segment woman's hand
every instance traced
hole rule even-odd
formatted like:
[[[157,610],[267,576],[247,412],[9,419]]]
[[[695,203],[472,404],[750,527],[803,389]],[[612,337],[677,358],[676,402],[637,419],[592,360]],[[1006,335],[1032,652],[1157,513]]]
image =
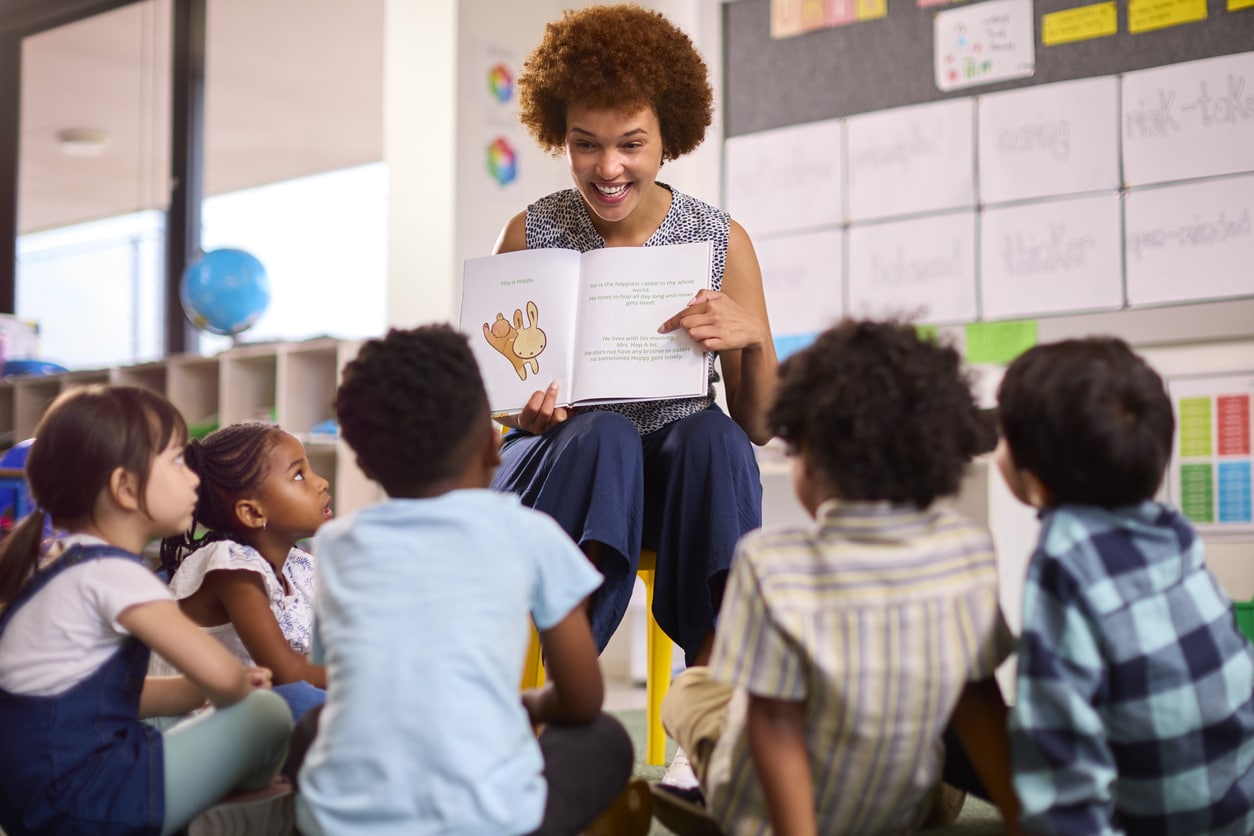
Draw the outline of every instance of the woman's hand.
[[[535,434],[541,434],[567,420],[569,413],[568,409],[556,405],[559,386],[558,381],[553,381],[546,390],[534,392],[520,413],[515,417],[514,426],[525,431]]]
[[[757,348],[770,340],[769,326],[763,321],[749,313],[727,294],[702,288],[684,309],[664,322],[658,329],[658,333],[667,333],[681,328],[706,351],[723,351]]]

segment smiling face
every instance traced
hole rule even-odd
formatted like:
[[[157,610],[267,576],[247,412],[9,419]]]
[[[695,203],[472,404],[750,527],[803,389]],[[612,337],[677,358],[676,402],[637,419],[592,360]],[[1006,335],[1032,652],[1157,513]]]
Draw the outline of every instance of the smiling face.
[[[313,471],[302,443],[288,433],[281,433],[268,456],[266,472],[257,501],[264,513],[266,530],[294,542],[311,536],[332,515],[329,482]]]
[[[573,180],[593,215],[594,225],[608,239],[607,231],[628,220],[650,232],[657,227],[669,206],[669,194],[656,186],[656,178],[662,162],[663,142],[658,118],[650,106],[629,114],[609,109],[593,109],[584,105],[572,104],[567,109],[566,151]]]
[[[153,457],[145,489],[145,505],[153,530],[151,534],[155,537],[164,537],[182,533],[190,527],[197,500],[198,475],[187,466],[184,460],[185,439],[174,435],[164,451]]]

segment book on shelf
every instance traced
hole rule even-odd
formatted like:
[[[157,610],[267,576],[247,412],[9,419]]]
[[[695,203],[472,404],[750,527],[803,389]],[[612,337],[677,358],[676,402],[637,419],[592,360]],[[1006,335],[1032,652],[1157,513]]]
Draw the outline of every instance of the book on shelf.
[[[661,324],[684,308],[710,282],[712,247],[709,241],[666,246],[601,248],[583,252],[558,248],[525,250],[466,260],[464,267],[460,327],[468,336],[487,389],[490,408],[494,415],[517,414],[533,394],[557,380],[560,406],[702,396],[708,391],[706,353],[680,328],[664,335],[657,332]]]

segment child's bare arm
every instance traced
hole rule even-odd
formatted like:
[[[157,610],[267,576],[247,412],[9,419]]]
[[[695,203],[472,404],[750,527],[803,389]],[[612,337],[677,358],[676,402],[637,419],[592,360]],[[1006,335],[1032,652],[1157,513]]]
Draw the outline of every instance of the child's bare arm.
[[[155,601],[129,607],[117,616],[118,623],[181,672],[216,706],[223,707],[242,700],[254,688],[248,672],[225,648],[182,613],[173,601]],[[161,699],[161,685],[149,698]],[[141,693],[141,712],[145,710]]]
[[[559,724],[581,724],[591,722],[601,711],[604,687],[595,644],[582,602],[554,626],[540,633],[549,685],[524,695],[524,702],[535,726],[542,723]]]
[[[814,792],[805,736],[805,702],[776,700],[750,695],[746,729],[749,749],[757,776],[762,787],[776,836],[814,836],[817,832]]]
[[[180,715],[188,713],[205,704],[206,700],[203,692],[185,676],[150,676],[145,678],[139,705],[139,716],[143,718]]]
[[[1008,711],[996,679],[992,677],[966,685],[954,709],[952,724],[969,759],[994,804],[1001,812],[1007,834],[1019,834],[1019,803],[1013,787],[1010,745],[1007,730]]]
[[[303,680],[319,688],[326,688],[326,667],[312,664],[306,655],[292,649],[274,616],[263,581],[257,573],[245,570],[233,571],[218,570],[208,573],[204,582],[217,597],[249,654],[257,664],[272,670],[274,684],[284,684]]]

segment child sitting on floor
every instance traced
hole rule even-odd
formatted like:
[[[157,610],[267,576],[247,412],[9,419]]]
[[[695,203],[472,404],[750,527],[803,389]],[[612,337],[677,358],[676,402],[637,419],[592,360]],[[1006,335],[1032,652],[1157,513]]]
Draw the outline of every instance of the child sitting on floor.
[[[324,649],[329,701],[299,724],[304,734],[317,719],[316,737],[299,772],[297,815],[302,833],[415,833],[574,834],[582,832],[619,797],[622,803],[598,823],[606,832],[631,836],[648,832],[649,793],[642,781],[627,786],[633,763],[632,745],[620,723],[602,712],[603,683],[584,602],[602,580],[587,558],[548,516],[523,507],[517,497],[487,489],[499,457],[500,437],[491,420],[482,380],[466,337],[445,326],[428,326],[369,341],[345,368],[335,404],[341,431],[363,471],[385,489],[389,499],[323,526],[315,541],[319,559],[314,648]],[[519,683],[529,641],[528,616],[540,632],[549,685],[519,694]]]
[[[177,410],[158,394],[136,387],[92,386],[70,389],[55,400],[42,419],[25,468],[36,509],[6,537],[0,550],[0,828],[11,835],[173,833],[234,788],[250,790],[268,786],[285,758],[292,721],[282,701],[267,690],[271,673],[263,668],[246,669],[181,613],[164,585],[145,566],[139,554],[151,540],[180,531],[192,521],[198,477],[183,464],[186,425]],[[160,735],[140,717],[188,712],[207,699],[217,709]],[[145,678],[150,648],[165,654],[182,676]],[[67,534],[41,555],[45,521]]]
[[[252,422],[229,425],[187,445],[186,464],[200,477],[198,512],[186,532],[163,541],[161,556],[173,593],[184,613],[213,636],[245,664],[260,664],[272,670],[276,692],[288,702],[295,720],[325,700],[326,669],[310,662],[314,559],[295,544],[312,536],[331,515],[329,482],[313,471],[301,441],[275,426]],[[154,657],[151,673],[169,673],[164,660]]]
[[[1009,654],[1012,640],[1000,613],[995,555],[987,532],[935,501],[958,491],[963,471],[987,433],[954,350],[921,338],[910,324],[845,321],[784,362],[769,421],[790,452],[795,494],[816,522],[812,527],[750,533],[738,544],[708,666],[687,669],[674,682],[661,708],[665,729],[689,755],[702,786],[709,814],[727,834],[899,833],[918,828],[941,796],[941,780],[992,798],[1014,829],[1016,806],[1010,785],[1004,702],[992,674]],[[657,818],[677,832],[717,832],[693,800],[660,783],[654,790]],[[957,738],[944,747],[941,739],[951,721]]]
[[[1172,405],[1161,378],[1120,339],[1106,337],[1067,341],[1034,347],[1010,364],[998,391],[1002,440],[996,458],[1011,492],[1040,511],[1040,536],[1027,568],[1015,703],[1010,721],[1015,786],[1022,803],[1022,826],[1032,834],[1249,834],[1254,829],[1254,651],[1236,626],[1232,605],[1205,564],[1203,546],[1191,524],[1177,510],[1153,501],[1169,462],[1174,435]]]

